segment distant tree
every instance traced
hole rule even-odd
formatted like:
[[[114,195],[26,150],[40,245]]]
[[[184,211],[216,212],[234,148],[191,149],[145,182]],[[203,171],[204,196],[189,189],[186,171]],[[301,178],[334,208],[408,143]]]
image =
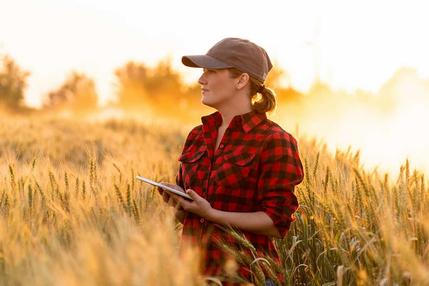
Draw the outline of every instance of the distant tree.
[[[140,63],[128,62],[125,66],[118,68],[115,72],[118,84],[118,93],[119,105],[126,107],[138,107],[144,105],[151,105],[152,107],[161,105],[164,107],[170,103],[175,106],[175,101],[181,99],[186,91],[186,88],[182,80],[180,73],[176,71],[172,68],[170,60],[167,59],[159,62],[156,66],[152,68]]]
[[[161,61],[151,70],[150,75],[147,80],[146,85],[147,89],[150,93],[155,95],[152,99],[158,102],[162,102],[166,99],[171,102],[178,99],[182,97],[185,88],[180,74],[172,68],[170,59],[166,59]]]
[[[5,56],[2,60],[2,65],[0,68],[0,102],[10,107],[17,107],[21,105],[23,101],[24,97],[24,91],[27,85],[27,79],[30,73],[21,69],[11,57]]]
[[[181,117],[186,117],[190,119],[199,118],[202,113],[212,111],[211,109],[201,104],[201,90],[200,85],[196,82],[190,85],[185,84],[180,73],[172,68],[170,59],[164,59],[158,63],[155,67],[149,67],[141,63],[129,62],[115,71],[115,75],[117,80],[117,86],[118,102],[119,106],[129,109],[136,109],[140,111],[142,107],[147,107],[151,109],[155,109],[157,114],[165,116],[170,116],[176,114]],[[299,101],[303,95],[290,87],[290,80],[287,72],[279,68],[275,68],[270,72],[265,84],[266,86],[274,89],[278,96],[279,102]]]
[[[97,96],[94,81],[84,74],[76,72],[72,72],[62,85],[56,90],[49,92],[44,103],[44,108],[63,108],[70,109],[77,112],[87,112],[93,110],[97,107]]]
[[[129,62],[122,67],[115,70],[115,75],[117,79],[118,89],[118,94],[119,104],[123,107],[132,107],[138,105],[142,105],[144,99],[146,95],[145,83],[148,77],[148,68],[143,64],[133,62]]]

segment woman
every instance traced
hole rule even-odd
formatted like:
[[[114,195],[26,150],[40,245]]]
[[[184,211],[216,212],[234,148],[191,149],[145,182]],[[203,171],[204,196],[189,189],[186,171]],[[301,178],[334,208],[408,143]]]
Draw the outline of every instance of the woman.
[[[224,230],[226,225],[238,228],[253,245],[259,253],[267,253],[273,257],[277,256],[272,241],[273,237],[284,238],[299,204],[293,192],[295,186],[303,180],[302,164],[299,157],[296,140],[278,125],[267,118],[265,113],[273,110],[276,104],[273,92],[264,86],[265,79],[272,66],[269,56],[263,48],[247,40],[236,38],[227,38],[220,41],[209,50],[206,55],[186,56],[182,58],[183,65],[204,69],[199,81],[202,92],[202,103],[217,110],[212,114],[202,117],[202,124],[194,128],[188,135],[180,159],[180,167],[177,175],[175,188],[182,189],[194,199],[191,201],[175,195],[171,196],[178,205],[183,218],[183,238],[199,245],[205,254],[204,265],[204,273],[213,276],[221,275],[227,256],[218,243],[225,242],[240,249],[240,243]],[[239,273],[250,279],[249,265],[240,265]],[[164,199],[168,201],[170,194],[163,193]]]

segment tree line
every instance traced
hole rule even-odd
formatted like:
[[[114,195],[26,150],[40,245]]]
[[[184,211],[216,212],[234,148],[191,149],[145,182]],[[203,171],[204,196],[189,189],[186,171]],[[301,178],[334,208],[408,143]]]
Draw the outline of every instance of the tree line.
[[[156,66],[152,67],[132,61],[128,62],[114,71],[115,78],[116,102],[112,104],[117,107],[136,110],[149,106],[153,108],[160,107],[166,112],[176,111],[180,109],[187,109],[200,106],[200,88],[198,83],[191,85],[184,83],[181,74],[173,69],[170,61],[166,59],[160,61]],[[77,112],[90,112],[97,109],[98,96],[95,81],[84,73],[74,71],[67,75],[63,83],[57,87],[43,95],[42,110],[61,110],[65,109]],[[14,59],[9,56],[4,56],[0,63],[0,104],[13,109],[25,108],[24,98],[30,73],[19,66]],[[289,87],[285,88],[279,84],[281,77],[285,75],[284,71],[277,69],[270,73],[267,85],[275,88],[278,95],[288,93],[283,97],[300,96],[298,92]]]

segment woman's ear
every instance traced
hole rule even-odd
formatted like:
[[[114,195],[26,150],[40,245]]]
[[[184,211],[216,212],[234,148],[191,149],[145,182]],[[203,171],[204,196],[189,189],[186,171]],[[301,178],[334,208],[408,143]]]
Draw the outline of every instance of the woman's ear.
[[[246,73],[242,73],[238,78],[238,80],[236,86],[237,89],[241,89],[243,88],[249,83],[250,79],[249,75]]]

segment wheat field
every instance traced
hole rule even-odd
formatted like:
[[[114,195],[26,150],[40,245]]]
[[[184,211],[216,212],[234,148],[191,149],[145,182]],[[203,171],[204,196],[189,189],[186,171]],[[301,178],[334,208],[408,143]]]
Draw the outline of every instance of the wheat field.
[[[96,122],[83,119],[61,119],[48,116],[2,116],[0,124],[0,285],[204,285],[209,280],[198,272],[198,253],[190,247],[179,253],[180,225],[175,221],[172,208],[163,203],[156,191],[137,182],[134,178],[138,173],[159,180],[173,182],[178,165],[177,159],[190,126],[161,122],[144,123],[133,120],[111,120]],[[276,265],[268,258],[254,257],[252,262],[254,274],[248,284],[262,285],[264,273],[282,272],[288,285],[429,285],[429,261],[428,257],[429,211],[428,182],[422,173],[412,170],[408,163],[404,164],[398,177],[362,169],[358,152],[347,150],[330,153],[322,142],[310,138],[299,137],[301,157],[305,167],[305,180],[294,190],[301,204],[289,234],[282,240],[275,240],[283,263]]]

